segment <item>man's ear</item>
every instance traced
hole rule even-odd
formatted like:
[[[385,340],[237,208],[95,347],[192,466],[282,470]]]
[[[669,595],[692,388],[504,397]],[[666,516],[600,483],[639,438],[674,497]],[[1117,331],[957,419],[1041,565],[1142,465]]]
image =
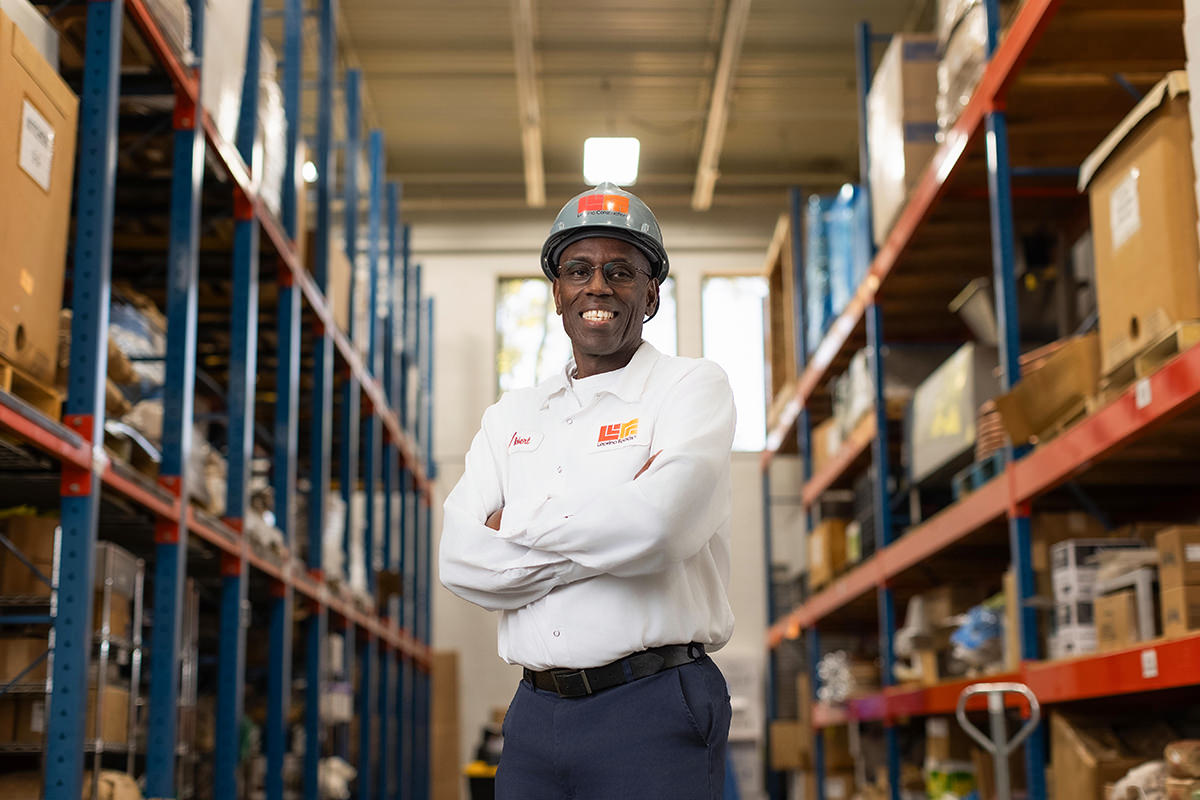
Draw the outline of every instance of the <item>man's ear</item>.
[[[648,284],[647,312],[646,313],[647,321],[655,316],[659,310],[661,289],[657,280],[650,280]]]
[[[559,281],[556,279],[552,281],[552,295],[554,299],[556,315],[562,315],[562,300],[560,294],[560,288]]]

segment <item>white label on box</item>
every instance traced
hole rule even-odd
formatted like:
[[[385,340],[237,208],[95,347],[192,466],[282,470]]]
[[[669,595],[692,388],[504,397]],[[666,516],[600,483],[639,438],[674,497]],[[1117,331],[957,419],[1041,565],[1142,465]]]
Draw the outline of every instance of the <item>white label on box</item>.
[[[1189,544],[1185,546],[1185,560],[1188,562],[1200,562],[1200,544]]]
[[[1146,408],[1152,401],[1152,390],[1149,378],[1143,378],[1136,383],[1135,390],[1135,405],[1138,410]]]
[[[846,783],[841,779],[836,779],[827,780],[825,785],[826,793],[826,797],[830,800],[842,800],[847,797],[846,790]]]
[[[1155,649],[1146,649],[1141,652],[1141,663],[1142,677],[1146,679],[1157,678],[1159,673],[1158,666],[1157,654]]]
[[[43,733],[45,729],[45,705],[44,701],[35,701],[32,705],[31,711],[30,730],[34,733]]]
[[[46,191],[50,191],[51,173],[53,158],[55,131],[50,124],[29,101],[24,100],[19,150],[19,166]]]
[[[1139,174],[1138,169],[1134,169],[1113,189],[1110,199],[1109,217],[1112,231],[1112,249],[1116,251],[1135,234],[1140,230],[1141,224],[1137,185]]]
[[[949,735],[949,726],[948,721],[944,718],[933,717],[927,720],[926,732],[927,737],[940,738],[947,738]]]

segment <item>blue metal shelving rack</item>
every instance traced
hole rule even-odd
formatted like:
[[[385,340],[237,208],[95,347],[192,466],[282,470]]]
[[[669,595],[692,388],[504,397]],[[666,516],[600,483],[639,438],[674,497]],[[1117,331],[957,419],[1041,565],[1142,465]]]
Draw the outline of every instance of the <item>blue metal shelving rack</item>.
[[[1014,236],[1011,179],[1005,113],[998,107],[986,111],[988,188],[996,310],[1000,335],[1001,363],[1005,390],[1020,379],[1014,258]],[[871,464],[876,546],[879,551],[893,542],[887,435],[888,426],[884,390],[884,357],[883,314],[873,294],[862,311],[866,326],[869,366],[875,386],[875,436],[871,444]],[[869,155],[866,138],[866,100],[872,79],[872,45],[890,38],[872,34],[868,23],[861,23],[856,32],[856,48],[859,125],[859,166],[869,210]],[[796,276],[797,359],[800,374],[804,374],[809,356],[806,339],[802,237],[803,207],[800,189],[792,190],[791,223],[793,234],[793,260]],[[1019,505],[1009,517],[1011,560],[1017,572],[1019,595],[1024,600],[1034,595],[1028,503]],[[893,685],[895,606],[891,590],[886,584],[876,588],[877,598],[882,681],[885,687]],[[1029,797],[1041,800],[1045,797],[1045,731],[1040,727],[1024,746]],[[899,734],[890,719],[884,718],[886,766],[892,799],[899,800],[901,791]],[[805,484],[813,478],[809,411],[803,406],[795,422]],[[1027,660],[1038,659],[1035,613],[1025,605],[1022,612],[1021,657]],[[813,696],[820,686],[815,663],[820,659],[820,633],[814,622],[805,631]],[[817,798],[824,800],[825,753],[820,729],[815,731],[813,756]],[[996,52],[1000,19],[997,0],[985,0],[988,31],[988,57]],[[776,776],[772,776],[768,786],[772,798],[784,796]],[[773,668],[769,683],[769,710],[773,715],[775,679]],[[764,519],[770,515],[770,493],[764,489]]]
[[[303,795],[319,799],[318,764],[329,747],[319,713],[329,619],[360,633],[361,770],[357,797],[424,798],[429,792],[428,751],[420,740],[428,727],[429,557],[429,461],[432,456],[432,301],[421,297],[419,279],[409,267],[408,229],[400,224],[400,187],[384,184],[383,136],[371,133],[368,249],[372,313],[365,364],[335,325],[327,297],[334,186],[335,0],[319,0],[316,220],[312,275],[300,263],[293,243],[303,229],[295,188],[285,181],[280,222],[260,203],[250,166],[257,127],[262,1],[251,0],[247,60],[236,143],[224,142],[198,106],[204,64],[187,67],[173,54],[142,0],[98,0],[89,4],[80,124],[72,301],[72,355],[63,428],[18,409],[0,410],[0,426],[61,460],[62,544],[51,637],[52,659],[44,786],[48,800],[74,800],[82,793],[84,712],[92,634],[93,565],[102,490],[114,490],[155,514],[153,622],[151,626],[145,770],[147,797],[176,797],[178,662],[189,536],[216,548],[221,556],[214,790],[218,796],[235,796],[245,679],[246,628],[251,611],[268,619],[266,797],[282,799],[292,691],[294,603],[303,594],[306,603]],[[161,478],[158,491],[131,482],[101,456],[111,276],[122,36],[127,14],[139,26],[176,87],[166,310],[168,325]],[[201,195],[207,158],[228,170],[234,182],[233,304],[230,353],[227,517],[217,525],[190,512],[187,487],[196,367]],[[275,495],[275,518],[289,552],[296,553],[302,303],[307,300],[315,314],[311,447],[307,573],[295,574],[285,565],[254,555],[242,534],[253,450],[259,315],[260,236],[265,232],[278,253],[277,369],[271,480]],[[377,601],[372,611],[360,611],[324,583],[321,543],[331,471],[334,368],[339,354],[348,375],[343,431],[342,488],[348,503],[358,485],[357,443],[365,433],[366,536],[370,590],[375,591],[375,567],[411,573],[399,596]],[[285,0],[283,94],[287,119],[301,120],[303,0]],[[347,249],[352,261],[357,242],[356,161],[347,161]],[[346,99],[351,118],[345,153],[358,150],[358,72],[348,71]],[[301,137],[298,125],[288,127],[286,175],[295,175]],[[193,48],[203,52],[204,2],[192,0]],[[249,585],[265,579],[269,590],[265,609],[250,609]],[[416,425],[410,425],[407,398],[411,366],[420,402]],[[384,493],[382,518],[373,503],[379,487]],[[360,396],[367,405],[367,420],[359,420]]]

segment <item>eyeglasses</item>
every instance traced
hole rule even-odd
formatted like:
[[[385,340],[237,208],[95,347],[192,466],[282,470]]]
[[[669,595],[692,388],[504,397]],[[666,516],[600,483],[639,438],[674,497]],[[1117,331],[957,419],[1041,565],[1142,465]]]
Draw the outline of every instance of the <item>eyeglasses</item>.
[[[570,284],[580,286],[588,285],[592,280],[595,270],[600,269],[607,283],[611,286],[626,286],[631,285],[636,281],[639,274],[651,277],[649,273],[637,269],[628,263],[619,261],[608,262],[600,266],[584,261],[571,260],[559,266],[558,274],[560,279]]]

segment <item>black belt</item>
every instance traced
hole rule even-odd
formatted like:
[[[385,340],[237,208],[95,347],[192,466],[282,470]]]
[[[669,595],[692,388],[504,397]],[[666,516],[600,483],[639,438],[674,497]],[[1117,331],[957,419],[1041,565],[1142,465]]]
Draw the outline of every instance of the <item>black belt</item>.
[[[669,645],[652,648],[635,653],[603,666],[581,669],[568,669],[558,668],[537,672],[524,668],[524,680],[539,689],[556,693],[564,698],[582,697],[655,674],[665,669],[679,666],[701,658],[705,652],[704,644],[692,643],[685,645]]]

